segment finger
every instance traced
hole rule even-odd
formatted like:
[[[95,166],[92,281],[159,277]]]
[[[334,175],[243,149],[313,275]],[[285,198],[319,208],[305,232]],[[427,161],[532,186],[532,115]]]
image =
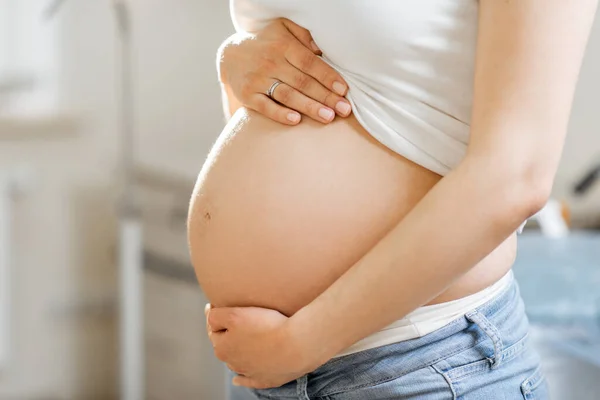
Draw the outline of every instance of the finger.
[[[208,337],[214,350],[216,347],[216,342],[218,341],[217,336],[222,332],[213,332],[212,330],[208,329]],[[223,332],[225,332],[224,330]]]
[[[207,322],[210,328],[211,332],[218,332],[227,330],[231,327],[232,319],[232,309],[224,307],[222,308],[213,308],[209,310],[207,318]]]
[[[328,123],[334,119],[335,113],[331,108],[327,107],[316,101],[306,96],[292,87],[282,82],[276,89],[273,94],[273,98],[280,103],[294,110],[296,110],[314,119],[319,122]]]
[[[301,115],[296,111],[285,107],[278,104],[267,96],[257,92],[251,99],[248,106],[261,114],[277,122],[288,125],[297,125],[301,120]]]
[[[207,330],[209,332],[213,331],[212,330],[208,320],[208,316],[209,312],[213,307],[212,304],[208,303],[205,306],[204,311],[206,320]]]
[[[281,80],[308,97],[334,110],[339,115],[344,117],[349,115],[351,111],[351,105],[345,98],[334,93],[322,85],[313,77],[297,69],[290,65],[282,74],[283,79]],[[296,108],[289,104],[283,103],[287,106],[308,115],[304,110]]]
[[[204,308],[204,312],[206,320],[207,332],[210,333],[211,331],[210,325],[208,321],[208,315],[210,308],[210,303],[207,303]]]
[[[206,318],[206,327],[207,333],[209,336],[210,338],[210,334],[214,331],[213,330],[208,320],[208,315]]]
[[[221,361],[225,362],[229,362],[230,350],[228,346],[227,335],[230,333],[226,331],[222,331],[218,332],[209,332],[209,338],[211,342],[215,356]]]
[[[316,54],[321,54],[321,50],[316,44],[310,32],[306,29],[302,27],[287,19],[282,19],[283,25],[287,28],[289,32],[293,35],[307,48],[311,50]]]
[[[225,334],[229,332],[226,330],[215,331],[211,329],[208,329],[208,337],[211,342],[214,349],[220,342],[221,344],[221,339],[223,339]]]
[[[341,96],[346,94],[348,87],[344,80],[339,73],[323,60],[304,47],[298,44],[297,46],[291,45],[286,52],[285,57],[289,63],[301,71],[311,76],[328,89]]]
[[[241,386],[249,388],[258,389],[267,389],[274,386],[272,386],[258,382],[251,378],[243,376],[237,376],[232,379],[232,384],[235,386]]]
[[[239,376],[243,376],[244,374],[235,369],[231,364],[227,363],[226,365],[229,370],[230,370]]]

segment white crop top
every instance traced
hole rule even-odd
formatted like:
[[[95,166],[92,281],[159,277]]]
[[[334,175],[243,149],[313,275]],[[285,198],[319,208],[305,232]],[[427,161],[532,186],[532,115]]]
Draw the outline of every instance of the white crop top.
[[[230,0],[232,19],[237,31],[253,32],[263,27],[272,19],[285,17],[309,30],[323,53],[323,58],[341,74],[349,85],[348,99],[352,104],[354,114],[361,125],[382,144],[406,158],[442,176],[455,167],[464,157],[469,137],[473,87],[474,63],[477,32],[478,0]]]
[[[287,18],[311,31],[313,38],[323,52],[323,58],[341,74],[349,85],[348,100],[352,103],[354,116],[369,133],[387,147],[408,159],[442,176],[458,165],[464,156],[469,141],[478,17],[478,0],[230,0],[232,18],[237,31],[255,32],[273,19],[281,17]],[[338,355],[343,355],[422,336],[439,328],[493,298],[510,284],[513,275],[510,271],[505,277],[490,287],[470,296],[451,302],[419,308],[404,318],[356,343]]]

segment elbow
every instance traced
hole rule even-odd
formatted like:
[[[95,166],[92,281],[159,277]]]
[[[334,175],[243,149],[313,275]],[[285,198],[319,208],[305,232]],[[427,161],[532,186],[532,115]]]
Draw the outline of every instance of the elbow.
[[[524,189],[524,203],[521,211],[525,215],[525,219],[529,218],[537,213],[545,206],[549,199],[552,187],[552,182],[539,181],[533,182],[528,181],[523,184],[530,185]]]
[[[519,224],[539,212],[547,203],[551,194],[554,175],[553,173],[548,173],[546,169],[535,165],[527,168],[523,168],[510,176],[510,178],[505,180],[505,191],[506,195],[502,197],[506,200],[503,208],[510,219],[514,219]],[[505,213],[503,217],[508,217]]]
[[[465,160],[466,172],[473,174],[474,180],[485,191],[484,198],[488,205],[488,210],[499,227],[515,229],[525,221],[540,211],[547,203],[551,195],[554,178],[558,165],[559,158],[547,151],[543,152],[526,146],[517,147],[513,146],[497,146],[493,151],[477,148],[471,151]]]

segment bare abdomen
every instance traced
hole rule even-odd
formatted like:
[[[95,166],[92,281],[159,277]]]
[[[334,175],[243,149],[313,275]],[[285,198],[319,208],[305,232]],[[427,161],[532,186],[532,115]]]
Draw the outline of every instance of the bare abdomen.
[[[306,119],[297,127],[287,127],[271,121],[255,113],[240,108],[217,141],[200,173],[190,207],[189,238],[192,260],[200,285],[211,302],[217,306],[260,306],[275,309],[290,315],[317,296],[367,252],[427,193],[440,177],[390,151],[373,139],[353,118],[341,119],[325,126]],[[445,301],[472,293],[494,282],[511,267],[515,244],[511,240],[464,277],[434,302]],[[418,268],[418,266],[398,266],[404,268]]]

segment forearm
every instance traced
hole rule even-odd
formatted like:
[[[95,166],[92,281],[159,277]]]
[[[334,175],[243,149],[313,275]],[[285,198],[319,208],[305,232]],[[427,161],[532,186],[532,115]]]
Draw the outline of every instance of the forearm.
[[[561,154],[578,73],[597,4],[596,0],[568,3],[558,0],[547,1],[505,2],[482,0],[480,4],[473,105],[468,153],[463,162],[437,184],[390,233],[321,295],[291,318],[289,325],[291,334],[298,335],[322,362],[348,346],[426,303],[440,293],[502,243],[523,221],[542,207],[549,194]]]
[[[231,89],[227,84],[221,83],[221,87],[222,101],[223,109],[226,120],[229,120],[235,113],[239,108],[243,107],[242,103],[236,98]]]
[[[466,159],[461,165],[439,182],[397,226],[353,267],[321,295],[291,318],[290,323],[295,333],[310,340],[310,345],[323,362],[357,341],[407,314],[435,297],[505,240],[529,216],[540,201],[527,197],[530,190],[510,181],[510,174],[490,176],[496,168],[488,169],[482,162]]]

